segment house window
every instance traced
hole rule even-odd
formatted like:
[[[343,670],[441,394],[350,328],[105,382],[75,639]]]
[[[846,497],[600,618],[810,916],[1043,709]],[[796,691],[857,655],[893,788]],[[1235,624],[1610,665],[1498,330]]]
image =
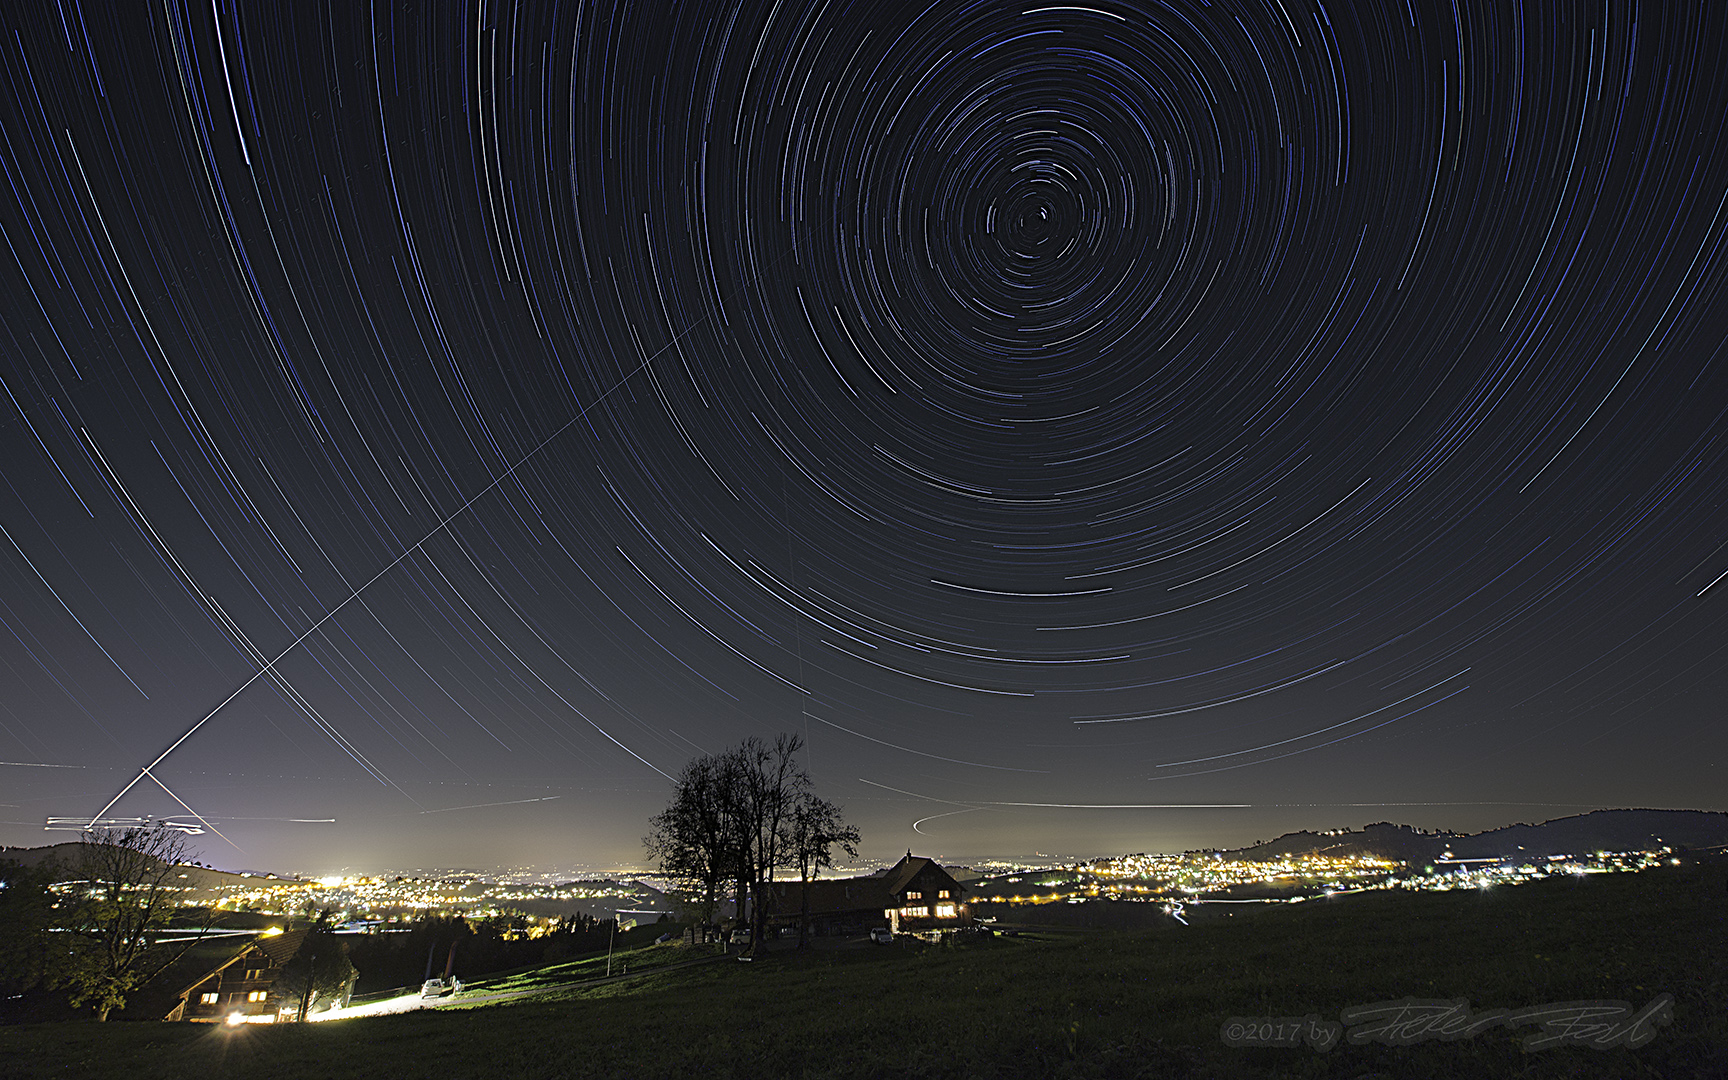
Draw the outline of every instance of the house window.
[[[261,979],[263,975],[263,969],[247,969],[245,975],[247,981]]]
[[[205,992],[200,995],[199,1002],[202,1005],[215,1005],[218,1001],[219,995],[215,992]]]
[[[920,891],[909,891],[906,895],[907,901],[915,901],[923,899]]]
[[[956,913],[955,905],[949,903],[947,904],[937,904],[935,909],[937,918],[954,918]]]
[[[929,909],[924,906],[909,906],[901,909],[901,916],[907,918],[920,918],[927,917],[929,913]]]
[[[938,899],[950,899],[950,891],[946,889],[938,891]]]
[[[248,992],[246,1000],[251,1003],[262,1002],[266,999],[266,991],[259,990]]]

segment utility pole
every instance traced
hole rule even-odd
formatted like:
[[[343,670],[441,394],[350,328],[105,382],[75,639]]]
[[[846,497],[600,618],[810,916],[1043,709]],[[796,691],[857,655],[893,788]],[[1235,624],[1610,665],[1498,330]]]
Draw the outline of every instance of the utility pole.
[[[617,913],[615,909],[609,936],[609,940],[607,964],[607,976],[611,976],[613,948],[617,926]]]

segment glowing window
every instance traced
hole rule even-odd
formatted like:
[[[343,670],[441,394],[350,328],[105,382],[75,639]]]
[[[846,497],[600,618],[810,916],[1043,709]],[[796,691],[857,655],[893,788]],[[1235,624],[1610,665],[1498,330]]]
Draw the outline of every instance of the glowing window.
[[[902,908],[901,912],[902,916],[908,918],[920,918],[927,917],[929,913],[929,909],[924,906],[909,906]]]
[[[217,1003],[219,997],[218,993],[212,992],[206,992],[201,994],[199,1000],[201,1005],[213,1005]]]
[[[263,1002],[266,997],[266,991],[252,991],[247,994],[247,1002]]]
[[[956,913],[955,905],[951,904],[938,904],[935,909],[937,918],[954,918]]]
[[[908,901],[914,901],[922,899],[922,895],[920,891],[910,891],[906,894]]]
[[[950,899],[950,891],[945,889],[938,891],[938,899]]]

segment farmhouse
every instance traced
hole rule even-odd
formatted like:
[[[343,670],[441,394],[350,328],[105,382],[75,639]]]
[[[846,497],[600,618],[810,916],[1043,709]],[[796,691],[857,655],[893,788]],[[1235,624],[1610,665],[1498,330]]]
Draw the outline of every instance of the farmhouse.
[[[195,949],[157,980],[162,1003],[154,1007],[161,1019],[212,1022],[227,1021],[237,1014],[241,1022],[268,1023],[296,1010],[298,1002],[283,1001],[273,987],[284,965],[295,955],[306,936],[305,929],[270,935],[262,935],[240,945],[217,943]],[[155,1004],[139,1001],[140,1011]]]
[[[970,925],[970,911],[963,899],[964,887],[932,860],[908,854],[893,867],[869,876],[815,881],[809,885],[810,928],[814,936],[858,935],[885,925],[896,932],[912,932]],[[802,882],[771,882],[770,927],[797,927],[803,901]]]

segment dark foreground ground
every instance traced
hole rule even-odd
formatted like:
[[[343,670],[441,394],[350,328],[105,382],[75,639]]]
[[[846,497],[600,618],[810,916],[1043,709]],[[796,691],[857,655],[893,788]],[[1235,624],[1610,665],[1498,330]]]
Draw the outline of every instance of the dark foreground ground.
[[[1366,894],[1292,906],[1252,907],[1185,928],[1139,932],[1046,933],[949,947],[895,946],[775,954],[751,964],[725,961],[507,1004],[311,1025],[237,1029],[140,1023],[38,1025],[0,1029],[0,1073],[8,1077],[259,1078],[845,1077],[852,1078],[1187,1077],[1345,1078],[1572,1077],[1728,1078],[1728,863],[1716,860],[1633,875],[1594,876],[1477,892]],[[1346,1033],[1327,1050],[1312,1047],[1347,1010],[1407,999],[1462,1003],[1472,1016],[1565,1003],[1620,1001],[1645,1014],[1642,1045],[1598,1049],[1576,1042],[1528,1052],[1521,1043],[1545,1030],[1537,1024],[1489,1024],[1447,1040],[1418,1023],[1357,1045]],[[1270,1024],[1230,1028],[1231,1018],[1308,1018],[1284,1026],[1292,1046],[1232,1046],[1224,1036],[1280,1035]],[[1357,1018],[1358,1034],[1377,1023]]]

